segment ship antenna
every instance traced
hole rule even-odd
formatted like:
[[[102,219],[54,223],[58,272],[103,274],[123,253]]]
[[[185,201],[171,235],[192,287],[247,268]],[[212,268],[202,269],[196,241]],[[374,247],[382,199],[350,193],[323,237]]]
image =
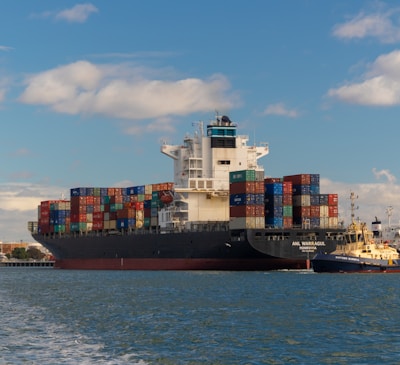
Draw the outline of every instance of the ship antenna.
[[[220,122],[220,119],[218,110],[215,110],[216,116],[216,121],[219,122]]]

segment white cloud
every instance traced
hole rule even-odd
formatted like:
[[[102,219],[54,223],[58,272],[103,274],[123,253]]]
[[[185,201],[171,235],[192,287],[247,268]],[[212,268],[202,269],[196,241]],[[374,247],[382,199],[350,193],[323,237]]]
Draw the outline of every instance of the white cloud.
[[[9,51],[13,49],[12,47],[11,47],[0,45],[0,51]]]
[[[263,113],[265,115],[275,115],[284,116],[292,118],[296,118],[299,114],[297,110],[293,109],[289,109],[283,104],[285,103],[275,103],[277,104],[272,104],[267,106]]]
[[[96,65],[86,61],[80,61],[39,73],[26,79],[26,89],[20,97],[22,103],[45,105],[57,112],[69,114],[101,114],[117,118],[135,120],[166,117],[172,115],[184,115],[195,112],[219,109],[224,110],[234,107],[236,101],[226,94],[230,86],[226,78],[221,75],[215,75],[206,80],[195,78],[189,78],[178,80],[151,79],[147,76],[151,73],[143,68],[124,65],[113,66],[109,65]]]
[[[387,181],[390,183],[395,183],[396,179],[396,177],[395,176],[391,174],[389,170],[381,170],[379,171],[375,168],[373,168],[372,171],[376,178],[379,179],[382,177],[386,177]]]
[[[66,9],[61,11],[55,15],[55,19],[58,20],[64,20],[70,22],[75,22],[82,23],[86,21],[89,16],[93,13],[99,12],[98,11],[98,9],[93,5],[89,3],[84,3],[86,4],[79,4],[69,9]]]
[[[388,206],[393,206],[393,216],[392,223],[396,222],[400,222],[400,185],[393,184],[392,182],[386,183],[354,184],[335,182],[322,178],[320,182],[321,193],[337,193],[339,197],[339,220],[343,220],[346,224],[350,223],[351,216],[350,199],[350,193],[353,191],[358,198],[355,204],[356,208],[355,217],[366,223],[369,227],[376,215],[380,219],[385,222],[387,217],[385,212]]]
[[[374,37],[378,39],[383,43],[394,43],[400,41],[400,26],[398,14],[400,12],[400,8],[396,8],[383,12],[378,11],[378,12],[367,14],[362,12],[350,20],[344,23],[336,25],[333,30],[333,35],[339,38],[349,39],[358,38],[360,39],[368,37]]]
[[[37,208],[42,200],[56,199],[60,199],[62,193],[66,194],[64,189],[50,186],[21,183],[11,183],[7,184],[0,184],[0,241],[13,241],[18,240],[33,241],[27,228],[27,221],[37,221]]]
[[[72,23],[84,23],[92,13],[98,12],[98,10],[95,6],[90,3],[86,3],[84,4],[78,4],[71,8],[62,10],[57,12],[58,11],[45,11],[39,14],[35,13],[30,15],[31,18],[35,18],[40,19],[50,18],[61,21],[66,21]]]
[[[0,184],[0,207],[4,210],[14,210],[23,211],[36,209],[41,200],[56,199],[60,199],[62,194],[67,192],[58,187],[54,187],[45,185],[38,185],[23,183],[11,183],[9,184]]]
[[[362,105],[385,106],[400,105],[400,51],[396,50],[391,53],[379,56],[369,67],[369,70],[364,74],[359,82],[349,82],[339,88],[335,88],[328,90],[328,96],[332,97],[345,102]]]

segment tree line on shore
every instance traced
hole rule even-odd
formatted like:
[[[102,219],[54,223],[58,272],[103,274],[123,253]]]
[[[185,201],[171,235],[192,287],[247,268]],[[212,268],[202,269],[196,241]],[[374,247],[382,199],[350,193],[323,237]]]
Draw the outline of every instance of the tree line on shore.
[[[7,254],[6,255],[8,259],[29,260],[41,260],[45,258],[47,254],[45,254],[37,248],[35,247],[28,247],[30,248],[26,249],[23,247],[17,247],[19,248],[14,248],[12,252]]]

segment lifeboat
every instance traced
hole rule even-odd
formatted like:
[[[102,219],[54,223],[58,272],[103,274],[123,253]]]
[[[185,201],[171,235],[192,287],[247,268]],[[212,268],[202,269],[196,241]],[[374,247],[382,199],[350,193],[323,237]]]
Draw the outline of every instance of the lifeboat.
[[[164,204],[168,204],[172,202],[173,200],[173,195],[172,191],[168,190],[164,190],[159,192],[159,197],[162,203],[163,202]]]

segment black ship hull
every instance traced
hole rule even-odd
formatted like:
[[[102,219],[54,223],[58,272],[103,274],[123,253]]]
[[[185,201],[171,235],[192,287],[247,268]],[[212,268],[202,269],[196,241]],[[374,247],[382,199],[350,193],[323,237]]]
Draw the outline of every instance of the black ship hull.
[[[312,245],[308,240],[304,250],[300,249],[302,243],[298,239],[298,231],[294,231],[288,236],[273,239],[269,236],[273,232],[269,230],[237,230],[230,231],[188,232],[160,234],[150,233],[144,233],[104,235],[47,235],[33,234],[33,238],[39,242],[55,256],[55,268],[72,269],[102,269],[125,270],[240,270],[255,271],[289,269],[304,269],[309,268],[310,249],[312,252],[311,257],[321,249],[328,252],[334,251],[337,242],[331,239],[325,243],[319,243]],[[276,231],[275,236],[283,233]]]

